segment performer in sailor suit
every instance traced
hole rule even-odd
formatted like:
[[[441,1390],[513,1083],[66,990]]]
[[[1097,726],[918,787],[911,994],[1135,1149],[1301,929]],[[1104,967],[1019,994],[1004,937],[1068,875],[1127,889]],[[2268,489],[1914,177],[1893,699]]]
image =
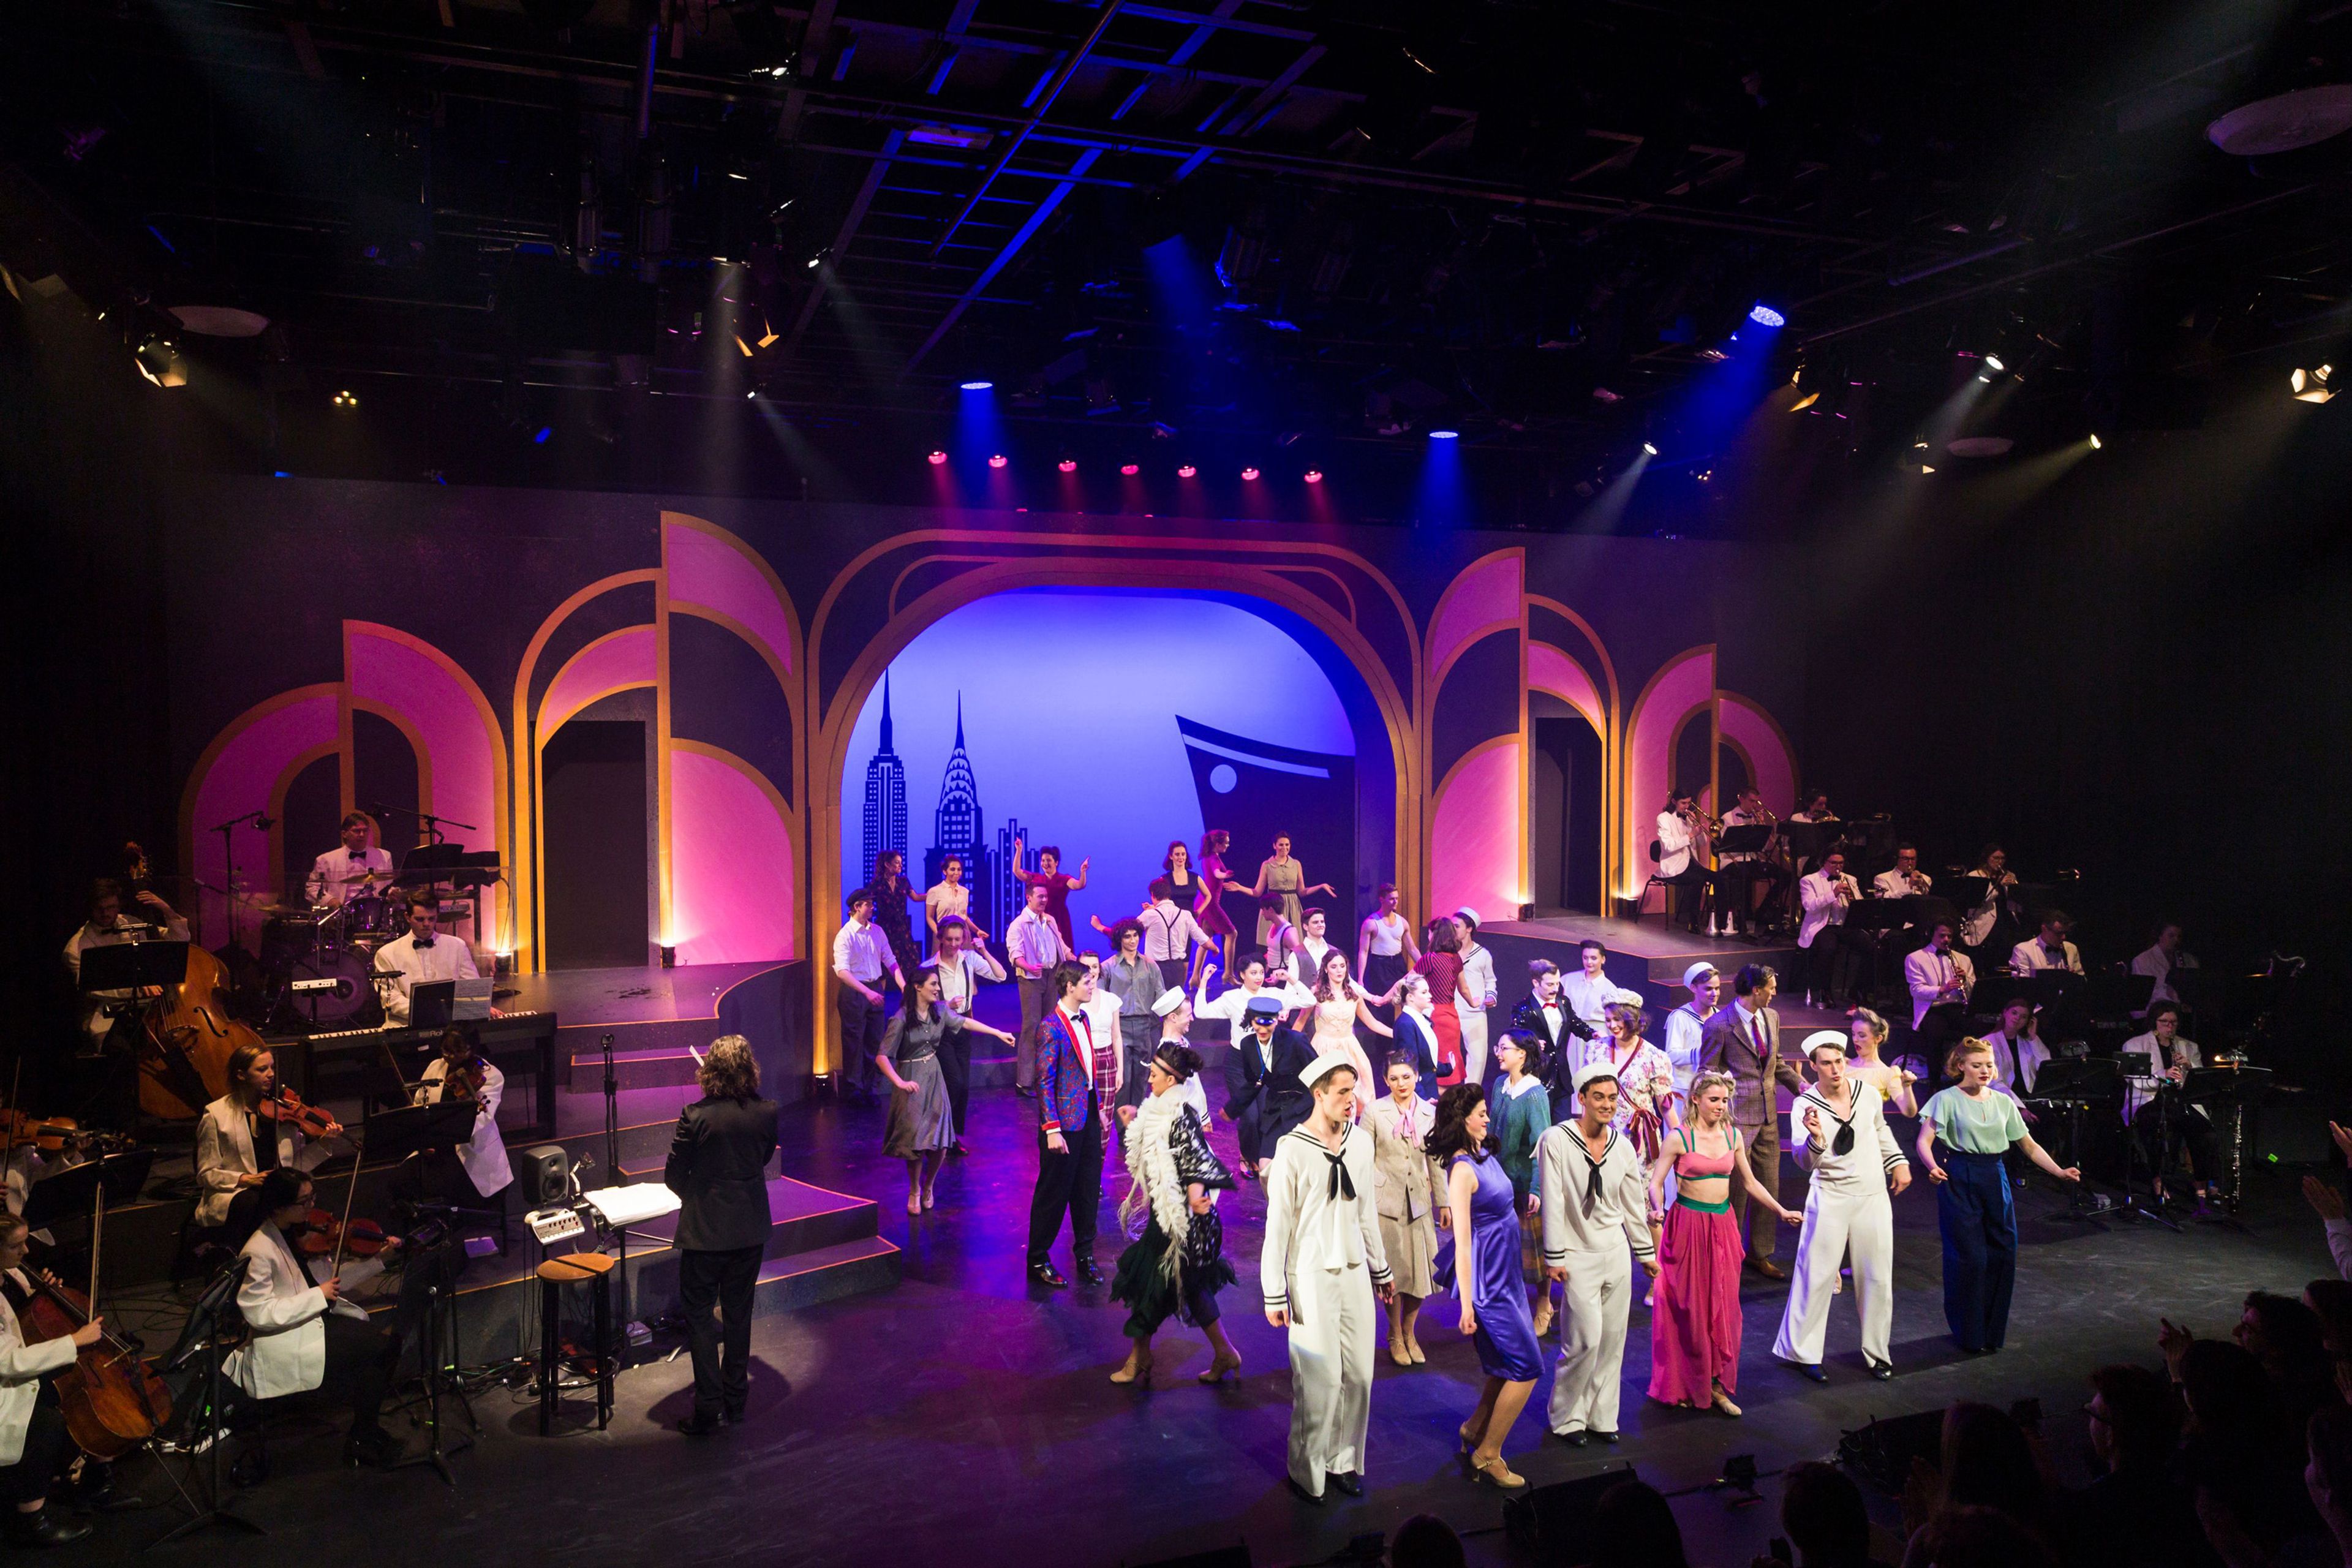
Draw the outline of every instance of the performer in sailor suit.
[[[1899,1194],[1910,1184],[1910,1166],[1886,1123],[1878,1089],[1849,1072],[1845,1033],[1822,1029],[1803,1041],[1818,1079],[1799,1096],[1791,1110],[1792,1131],[1801,1131],[1795,1157],[1811,1173],[1794,1278],[1773,1352],[1816,1382],[1827,1381],[1821,1365],[1829,1306],[1850,1244],[1865,1361],[1874,1378],[1890,1378],[1893,1238],[1890,1192]]]
[[[1620,1087],[1608,1063],[1595,1060],[1580,1069],[1571,1080],[1578,1109],[1576,1120],[1555,1122],[1538,1142],[1538,1188],[1547,1278],[1565,1283],[1560,1355],[1547,1413],[1551,1432],[1580,1447],[1591,1436],[1614,1444],[1618,1436],[1621,1373],[1633,1283],[1627,1245],[1652,1279],[1660,1271],[1647,1219],[1646,1174],[1633,1146],[1613,1126]]]
[[[1354,1122],[1355,1069],[1344,1053],[1320,1055],[1297,1075],[1314,1097],[1310,1116],[1278,1139],[1265,1179],[1267,1205],[1260,1272],[1267,1321],[1287,1330],[1294,1396],[1288,1447],[1288,1485],[1302,1500],[1320,1504],[1327,1479],[1349,1497],[1361,1495],[1374,1356],[1385,1307],[1394,1294],[1377,1216],[1372,1133]]]

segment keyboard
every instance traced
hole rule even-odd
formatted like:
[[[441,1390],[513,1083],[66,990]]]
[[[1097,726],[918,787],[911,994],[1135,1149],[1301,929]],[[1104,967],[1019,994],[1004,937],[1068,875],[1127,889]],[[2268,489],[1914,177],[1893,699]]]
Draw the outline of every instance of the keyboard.
[[[415,1081],[443,1034],[441,1028],[409,1026],[388,1028],[360,1028],[268,1039],[284,1071],[290,1062],[297,1091],[315,1103],[337,1098],[358,1100],[385,1094],[384,1052],[387,1047],[404,1080]],[[509,1081],[499,1120],[509,1140],[549,1136],[555,1126],[557,1014],[552,1011],[522,1011],[473,1022],[483,1054]],[[531,1079],[531,1095],[525,1100],[517,1078]],[[518,1113],[529,1107],[528,1124]]]

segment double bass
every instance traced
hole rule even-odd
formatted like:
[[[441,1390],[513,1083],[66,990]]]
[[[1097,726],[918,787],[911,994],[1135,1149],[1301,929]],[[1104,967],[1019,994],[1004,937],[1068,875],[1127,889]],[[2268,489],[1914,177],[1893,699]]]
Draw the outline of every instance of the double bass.
[[[204,1105],[227,1093],[227,1062],[239,1045],[261,1045],[258,1032],[231,1016],[227,1004],[230,982],[226,967],[211,951],[190,942],[185,980],[165,989],[161,1004],[146,1008],[138,1063],[141,1110],[161,1120],[186,1120],[201,1115]],[[147,863],[144,852],[136,842],[125,844],[126,889],[144,889]]]

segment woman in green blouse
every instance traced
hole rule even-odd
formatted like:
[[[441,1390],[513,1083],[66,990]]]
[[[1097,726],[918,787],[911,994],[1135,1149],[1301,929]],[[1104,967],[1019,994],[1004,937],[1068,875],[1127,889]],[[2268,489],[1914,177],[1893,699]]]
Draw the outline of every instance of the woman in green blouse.
[[[1553,1121],[1548,1092],[1540,1079],[1540,1046],[1507,1035],[1496,1048],[1496,1060],[1506,1075],[1493,1093],[1494,1134],[1499,1164],[1510,1178],[1521,1215],[1523,1275],[1538,1288],[1533,1325],[1538,1339],[1549,1330],[1552,1316],[1549,1289],[1542,1270],[1541,1236],[1535,1194],[1536,1144]]]
[[[1976,1354],[2000,1350],[2003,1344],[2015,1274],[2018,1229],[2003,1156],[2015,1144],[2042,1169],[2064,1181],[2080,1182],[2079,1169],[2061,1166],[2029,1135],[2015,1100],[1990,1089],[1996,1069],[1992,1047],[1980,1038],[1968,1037],[1950,1053],[1946,1068],[1958,1082],[1935,1094],[1921,1110],[1917,1152],[1929,1179],[1937,1186],[1943,1255],[1945,1310],[1951,1333],[1963,1350]]]

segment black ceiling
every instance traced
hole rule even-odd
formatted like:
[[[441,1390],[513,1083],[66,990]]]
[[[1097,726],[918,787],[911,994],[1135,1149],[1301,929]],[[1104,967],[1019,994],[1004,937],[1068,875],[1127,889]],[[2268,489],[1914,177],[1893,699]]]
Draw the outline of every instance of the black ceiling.
[[[2194,382],[2222,359],[2341,332],[2348,280],[2343,150],[2331,143],[2264,164],[2224,156],[2204,136],[2215,113],[2279,87],[2346,80],[2352,5],[2212,0],[2196,5],[1649,4],[971,0],[94,0],[18,9],[13,22],[0,258],[23,277],[59,271],[88,299],[240,305],[271,318],[251,374],[318,387],[354,374],[769,397],[783,408],[940,409],[963,378],[992,378],[1012,419],[1409,446],[1433,426],[1572,471],[1671,424],[1681,389],[1759,299],[1787,312],[1776,352],[1839,385],[1912,381],[1929,397],[1954,352],[1999,348],[2034,373],[2012,407],[2051,426],[2194,417]]]

